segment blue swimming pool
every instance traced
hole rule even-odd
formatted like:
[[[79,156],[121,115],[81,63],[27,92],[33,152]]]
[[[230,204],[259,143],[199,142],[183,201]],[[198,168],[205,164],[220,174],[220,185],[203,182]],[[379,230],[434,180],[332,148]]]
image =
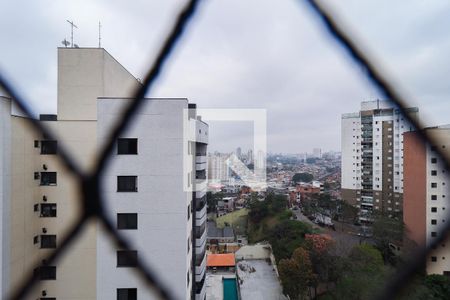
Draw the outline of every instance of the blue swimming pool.
[[[238,300],[238,295],[236,279],[234,278],[223,278],[223,284],[224,296],[224,300]]]

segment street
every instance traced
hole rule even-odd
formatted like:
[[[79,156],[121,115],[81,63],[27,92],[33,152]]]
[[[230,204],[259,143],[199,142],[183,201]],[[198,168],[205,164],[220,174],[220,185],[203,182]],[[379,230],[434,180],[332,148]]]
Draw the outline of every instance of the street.
[[[316,224],[301,213],[300,209],[291,211],[296,215],[298,221],[301,221],[311,225],[314,228],[319,230],[323,233],[329,234],[335,241],[336,255],[347,255],[348,253],[354,246],[364,242],[373,243],[370,239],[363,237],[358,236],[358,234],[360,227],[350,224],[334,221],[336,231],[329,227],[323,227]]]

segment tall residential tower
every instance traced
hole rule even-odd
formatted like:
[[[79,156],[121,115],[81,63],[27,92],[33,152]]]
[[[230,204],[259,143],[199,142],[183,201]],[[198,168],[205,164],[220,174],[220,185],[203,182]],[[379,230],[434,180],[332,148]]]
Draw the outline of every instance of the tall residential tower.
[[[341,143],[342,151],[342,188],[342,199],[350,204],[359,208],[360,220],[364,222],[371,222],[371,212],[375,210],[391,215],[402,211],[403,191],[403,133],[413,129],[408,123],[400,111],[387,101],[375,101],[361,102],[361,111],[342,115],[342,139]],[[411,108],[407,111],[413,116],[418,112],[418,108]]]

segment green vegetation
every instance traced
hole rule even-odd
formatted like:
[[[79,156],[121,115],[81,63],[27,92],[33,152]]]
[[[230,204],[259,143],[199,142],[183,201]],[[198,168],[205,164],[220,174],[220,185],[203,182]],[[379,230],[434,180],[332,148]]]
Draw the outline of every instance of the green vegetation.
[[[278,265],[278,268],[283,285],[283,289],[284,293],[289,295],[291,299],[306,299],[306,295],[311,292],[309,287],[314,285],[315,281],[315,277],[313,273],[312,266],[308,251],[300,247],[294,251],[294,252],[291,258],[281,260]]]
[[[449,299],[450,295],[450,280],[447,276],[441,275],[429,275],[421,277],[417,277],[415,281],[411,285],[406,288],[400,298],[406,300],[426,300],[430,299],[435,300],[445,299]]]
[[[248,216],[249,210],[245,208],[239,210],[237,210],[220,217],[216,218],[216,223],[217,227],[222,228],[226,225],[233,227],[235,234],[240,235],[246,235],[247,233]]]
[[[250,243],[254,243],[265,240],[270,242],[277,261],[284,258],[290,258],[295,249],[299,247],[303,242],[305,234],[313,232],[311,226],[302,222],[291,220],[293,213],[287,209],[287,200],[285,196],[280,195],[268,194],[264,201],[260,201],[255,198],[251,200],[250,207],[248,229],[248,238]]]
[[[390,250],[389,243],[398,244],[403,238],[404,226],[401,215],[397,216],[389,217],[383,214],[374,214],[374,219],[372,227],[373,233],[373,238],[376,244],[376,248],[380,250],[384,259],[385,263],[389,263],[393,265],[397,264],[398,257]]]
[[[209,192],[207,192],[207,212],[216,212],[217,206],[218,201],[223,199],[224,195],[222,192],[215,193]]]
[[[299,182],[303,182],[307,183],[312,181],[314,178],[312,174],[308,173],[297,173],[292,177],[292,181],[295,183]]]

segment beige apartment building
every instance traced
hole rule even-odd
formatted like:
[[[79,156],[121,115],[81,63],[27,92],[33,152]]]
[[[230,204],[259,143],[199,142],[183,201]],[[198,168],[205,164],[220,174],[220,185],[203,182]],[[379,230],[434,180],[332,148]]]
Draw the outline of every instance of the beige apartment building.
[[[110,244],[114,258],[115,273],[106,273],[105,248],[103,233],[96,223],[89,224],[73,245],[55,265],[48,265],[42,258],[56,247],[67,230],[78,218],[80,211],[77,183],[55,155],[59,145],[64,144],[78,164],[88,171],[93,165],[99,148],[104,140],[98,137],[98,130],[107,131],[117,119],[118,107],[122,107],[132,93],[141,83],[132,75],[105,50],[100,48],[59,48],[58,53],[58,104],[57,115],[41,115],[40,121],[52,129],[60,140],[53,141],[32,130],[28,119],[19,114],[7,94],[0,95],[0,156],[1,264],[1,293],[4,298],[36,264],[41,266],[33,270],[40,280],[39,285],[29,294],[28,299],[153,299],[154,295],[144,289],[138,278],[128,268],[120,269],[120,249],[116,249]],[[140,152],[126,158],[136,166],[163,160],[167,164],[159,166],[164,170],[152,170],[164,173],[166,177],[153,177],[143,171],[139,176],[122,176],[124,171],[119,168],[114,169],[114,194],[119,191],[120,180],[126,177],[135,177],[139,182],[139,192],[118,194],[126,201],[135,201],[125,207],[119,205],[110,212],[112,218],[117,220],[119,230],[122,217],[134,218],[136,228],[127,231],[139,245],[135,252],[141,257],[150,257],[148,263],[155,263],[167,285],[175,290],[175,295],[181,299],[204,299],[204,271],[201,267],[203,261],[201,239],[204,234],[196,220],[204,220],[199,214],[207,211],[205,206],[194,205],[195,200],[202,204],[206,202],[201,191],[196,193],[183,190],[183,153],[182,141],[183,121],[171,122],[182,115],[181,111],[189,107],[187,99],[159,100],[154,109],[147,100],[144,109],[149,113],[138,116],[149,119],[147,123],[142,121],[147,133],[141,135],[141,130],[126,133],[134,136],[123,136],[124,140],[134,140]],[[144,186],[166,184],[169,180],[173,184],[170,188],[173,193],[158,190],[152,197],[166,200],[171,204],[158,209],[158,213],[175,220],[179,226],[168,226],[163,238],[159,241],[159,248],[173,251],[145,253],[147,241],[139,236],[151,235],[156,225],[149,220],[159,219],[147,209],[139,212],[140,205],[135,198],[143,197]],[[144,147],[147,137],[157,140],[162,147],[169,145],[178,150],[152,158]],[[207,137],[198,137],[197,149],[205,148],[201,155],[205,157],[190,156],[195,170],[196,162],[201,162],[196,169],[198,173],[206,168],[206,147]],[[207,134],[207,125],[193,117],[192,123]],[[165,274],[162,266],[170,260],[174,260],[178,263]],[[156,136],[159,126],[171,128],[164,137]],[[127,286],[110,286],[118,280],[107,281],[115,276]],[[148,125],[153,116],[159,116],[160,124]],[[190,176],[191,180],[195,186],[195,176]],[[170,278],[177,278],[176,282],[170,282]],[[105,191],[113,189],[106,185]],[[103,121],[99,123],[99,114]]]

